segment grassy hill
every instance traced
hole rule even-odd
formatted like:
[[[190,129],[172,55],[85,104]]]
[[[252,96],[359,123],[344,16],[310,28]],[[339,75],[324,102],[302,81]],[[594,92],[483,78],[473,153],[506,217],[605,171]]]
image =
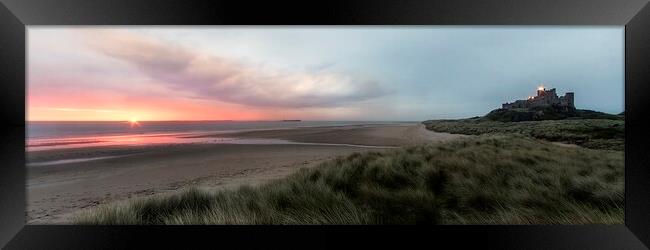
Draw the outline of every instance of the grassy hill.
[[[590,110],[576,109],[553,106],[546,107],[542,107],[513,109],[495,109],[483,117],[488,120],[504,122],[536,121],[551,120],[576,119],[596,119],[619,120],[624,120],[624,116],[604,113]]]
[[[77,215],[73,221],[78,224],[481,224],[588,224],[592,223],[621,224],[624,217],[623,152],[585,149],[580,147],[566,147],[518,135],[490,135],[473,137],[441,144],[424,145],[382,152],[357,153],[326,162],[312,169],[304,169],[286,178],[256,187],[244,186],[235,190],[208,192],[193,189],[177,195],[149,198],[108,205]]]
[[[453,120],[431,120],[423,122],[428,129],[433,131],[472,135],[493,134],[517,134],[554,142],[559,142],[579,145],[585,147],[595,149],[624,150],[625,125],[624,116],[620,115],[614,115],[588,110],[562,110],[551,107],[546,108],[505,110],[501,109],[494,110],[483,117]]]

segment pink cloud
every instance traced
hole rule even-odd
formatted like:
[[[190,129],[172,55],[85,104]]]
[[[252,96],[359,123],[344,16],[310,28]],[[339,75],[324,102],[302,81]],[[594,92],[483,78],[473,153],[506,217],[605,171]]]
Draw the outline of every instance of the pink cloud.
[[[352,102],[370,99],[386,94],[377,82],[357,79],[346,75],[322,72],[291,71],[263,68],[247,65],[237,61],[208,54],[196,49],[187,48],[133,33],[107,30],[85,30],[82,37],[88,46],[101,54],[129,64],[145,75],[157,81],[172,91],[177,91],[195,99],[215,100],[251,106],[298,107],[328,107],[337,106]]]

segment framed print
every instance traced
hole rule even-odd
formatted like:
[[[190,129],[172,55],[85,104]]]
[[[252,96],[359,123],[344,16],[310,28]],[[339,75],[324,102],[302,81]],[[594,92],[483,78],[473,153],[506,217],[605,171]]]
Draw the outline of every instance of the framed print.
[[[0,243],[8,249],[43,248],[126,248],[155,246],[194,248],[209,242],[244,248],[261,247],[333,248],[346,243],[361,247],[413,246],[437,242],[462,247],[533,249],[645,249],[650,242],[648,179],[645,118],[650,34],[647,30],[650,13],[646,0],[621,3],[602,1],[541,2],[535,1],[456,1],[251,3],[226,1],[180,3],[173,1],[2,1],[0,41],[4,128],[0,193],[2,217]]]

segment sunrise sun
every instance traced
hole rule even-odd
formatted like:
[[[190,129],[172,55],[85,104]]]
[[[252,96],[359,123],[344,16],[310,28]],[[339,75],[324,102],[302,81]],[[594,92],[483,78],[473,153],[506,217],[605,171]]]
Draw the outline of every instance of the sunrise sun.
[[[139,126],[139,122],[138,122],[137,118],[131,118],[129,121],[130,126],[132,127]]]

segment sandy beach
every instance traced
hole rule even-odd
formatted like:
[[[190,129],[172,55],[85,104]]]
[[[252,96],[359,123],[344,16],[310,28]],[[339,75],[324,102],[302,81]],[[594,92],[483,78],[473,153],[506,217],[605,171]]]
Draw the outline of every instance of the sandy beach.
[[[27,153],[28,165],[27,196],[27,224],[69,224],[69,218],[76,212],[102,204],[175,191],[192,185],[208,189],[233,188],[243,184],[255,185],[286,176],[303,167],[312,167],[323,161],[355,152],[382,150],[409,145],[444,141],[461,137],[457,135],[427,131],[422,124],[406,124],[402,125],[365,125],[264,130],[228,133],[227,137],[274,139],[282,140],[289,143],[268,144],[214,144],[202,143],[129,146],[109,146],[46,150]],[[202,137],[221,136],[225,133],[199,135]],[[58,162],[54,165],[39,165],[38,162]]]

